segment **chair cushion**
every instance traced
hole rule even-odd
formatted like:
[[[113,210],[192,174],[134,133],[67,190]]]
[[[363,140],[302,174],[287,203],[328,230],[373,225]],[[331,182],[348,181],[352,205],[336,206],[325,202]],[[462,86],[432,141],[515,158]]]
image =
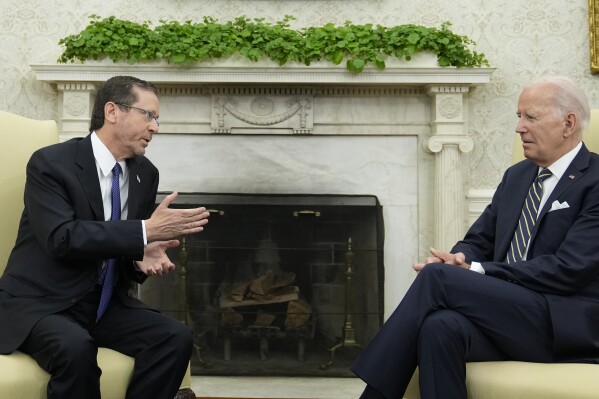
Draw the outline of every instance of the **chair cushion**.
[[[25,399],[29,398],[33,399],[46,398],[46,387],[49,379],[49,375],[37,365],[37,364],[31,357],[19,352],[15,352],[9,355],[0,355],[0,390],[3,398]]]
[[[508,361],[503,362],[480,362],[467,364],[467,386],[469,399],[560,399],[564,398],[577,399],[589,399],[598,397],[599,387],[599,364],[574,364],[570,363],[548,364]],[[405,399],[419,399],[418,384],[418,372],[416,372],[405,394]]]
[[[467,367],[467,385],[470,398],[501,399],[507,398],[514,399],[545,399],[554,398],[589,399],[598,397],[599,387],[599,365],[593,364],[547,364],[507,361],[505,362],[492,362],[470,363]]]
[[[29,356],[17,351],[9,355],[0,355],[0,393],[2,398],[21,399],[47,399],[46,389],[49,378],[49,374],[42,370],[33,359]],[[98,363],[103,372],[101,378],[101,390],[103,399],[122,399],[130,380],[133,369],[134,359],[107,348],[100,348],[98,352]]]

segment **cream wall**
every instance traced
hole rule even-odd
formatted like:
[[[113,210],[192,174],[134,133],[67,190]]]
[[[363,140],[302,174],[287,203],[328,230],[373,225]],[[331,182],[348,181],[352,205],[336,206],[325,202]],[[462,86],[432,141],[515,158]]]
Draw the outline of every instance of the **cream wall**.
[[[599,77],[591,76],[589,70],[588,17],[587,0],[456,0],[449,2],[445,0],[255,0],[127,0],[0,0],[0,109],[36,118],[57,118],[57,94],[50,85],[37,82],[29,64],[54,62],[62,51],[57,42],[62,37],[80,31],[88,22],[87,15],[94,13],[103,16],[113,15],[138,21],[179,20],[201,20],[203,16],[211,16],[224,21],[240,15],[278,20],[287,14],[296,16],[295,27],[323,24],[329,22],[340,24],[347,20],[357,23],[380,23],[388,26],[404,23],[438,26],[445,21],[453,22],[453,31],[467,35],[478,42],[477,50],[485,53],[496,70],[489,85],[474,89],[470,97],[470,133],[475,143],[474,151],[465,155],[466,189],[471,192],[495,187],[509,161],[515,123],[515,105],[521,85],[535,76],[548,73],[570,75],[579,81],[586,90],[593,107],[599,107]]]

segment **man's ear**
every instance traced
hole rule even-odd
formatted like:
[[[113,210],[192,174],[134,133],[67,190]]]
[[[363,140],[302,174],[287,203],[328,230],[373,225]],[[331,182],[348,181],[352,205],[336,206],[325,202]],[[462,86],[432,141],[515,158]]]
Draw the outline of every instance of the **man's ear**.
[[[116,122],[116,118],[117,106],[115,103],[111,102],[107,102],[104,107],[104,111],[105,121],[109,122],[113,124]]]
[[[564,123],[564,137],[569,137],[573,135],[577,130],[578,126],[578,122],[576,114],[573,112],[571,112],[566,115]]]

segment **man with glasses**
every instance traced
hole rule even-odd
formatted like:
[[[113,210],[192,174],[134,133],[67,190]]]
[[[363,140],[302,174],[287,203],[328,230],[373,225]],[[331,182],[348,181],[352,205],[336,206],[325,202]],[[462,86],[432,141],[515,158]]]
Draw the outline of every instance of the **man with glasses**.
[[[0,354],[19,350],[32,356],[51,376],[47,391],[48,399],[81,398],[100,399],[100,371],[96,358],[98,346],[110,348],[135,358],[135,365],[126,398],[152,398],[173,399],[185,374],[192,350],[192,334],[187,326],[147,307],[131,295],[136,283],[143,283],[148,276],[159,276],[174,271],[174,266],[165,251],[178,245],[177,237],[202,231],[209,215],[204,208],[184,209],[169,209],[177,194],[171,194],[155,209],[159,171],[143,155],[159,125],[159,102],[156,89],[151,83],[130,76],[117,76],[106,81],[98,91],[92,114],[89,135],[41,149],[34,153],[28,163],[23,212],[16,243],[0,282]]]
[[[156,122],[157,126],[160,126],[159,118],[153,111],[147,110],[130,105],[121,103],[116,103],[117,105],[128,108],[134,109],[138,111],[139,111],[145,115],[147,121],[150,122],[153,118]]]

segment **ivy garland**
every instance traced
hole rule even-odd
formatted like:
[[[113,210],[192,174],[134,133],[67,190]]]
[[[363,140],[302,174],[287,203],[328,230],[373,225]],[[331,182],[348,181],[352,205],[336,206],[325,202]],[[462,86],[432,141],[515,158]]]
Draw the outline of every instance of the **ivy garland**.
[[[57,61],[62,63],[110,58],[115,62],[124,61],[132,64],[149,61],[164,60],[174,64],[190,64],[205,60],[223,58],[237,53],[255,62],[265,57],[283,65],[293,60],[309,66],[312,61],[325,60],[337,65],[345,59],[347,70],[356,73],[361,72],[369,62],[381,69],[385,69],[385,59],[390,56],[409,61],[413,55],[419,52],[428,51],[437,54],[439,66],[471,67],[490,66],[485,55],[469,49],[475,42],[465,36],[457,35],[451,31],[449,22],[443,23],[439,29],[410,24],[387,27],[372,24],[356,25],[348,21],[342,27],[329,23],[320,27],[308,27],[297,30],[290,29],[289,21],[296,19],[290,15],[273,24],[261,18],[251,19],[241,16],[231,21],[221,23],[211,17],[204,17],[201,23],[169,21],[160,20],[160,25],[151,30],[149,20],[141,24],[113,17],[103,18],[91,14],[89,25],[79,33],[62,38],[58,43],[66,48]]]

